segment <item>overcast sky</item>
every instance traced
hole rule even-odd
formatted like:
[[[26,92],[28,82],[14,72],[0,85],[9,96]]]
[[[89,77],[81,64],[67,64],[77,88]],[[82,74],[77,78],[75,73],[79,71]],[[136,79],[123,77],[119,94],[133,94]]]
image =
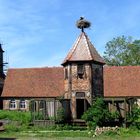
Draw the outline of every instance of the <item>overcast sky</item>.
[[[127,36],[131,36],[135,39],[140,39],[140,0],[0,0],[0,41],[3,45],[3,49],[5,50],[5,58],[9,63],[9,68],[34,67],[59,66],[65,57],[72,46],[76,39],[79,35],[81,31],[76,28],[75,24],[79,17],[83,16],[92,23],[91,28],[86,30],[86,34],[87,33],[91,41],[94,45],[98,52],[102,55],[105,49],[105,44],[113,38],[119,36],[123,35]]]

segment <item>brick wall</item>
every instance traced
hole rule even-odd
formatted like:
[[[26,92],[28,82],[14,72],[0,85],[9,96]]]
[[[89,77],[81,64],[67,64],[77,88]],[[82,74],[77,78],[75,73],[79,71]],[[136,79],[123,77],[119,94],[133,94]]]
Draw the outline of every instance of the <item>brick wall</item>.
[[[91,76],[91,65],[88,63],[84,63],[84,73],[81,79],[80,77],[79,77],[77,73],[77,64],[75,63],[71,64],[70,64],[64,67],[66,68],[63,69],[67,69],[67,72],[66,71],[65,74],[67,73],[67,77],[66,75],[65,78],[64,82],[65,90],[65,99],[70,99],[71,103],[70,108],[71,108],[72,118],[75,119],[77,118],[76,105],[76,99],[81,97],[78,97],[76,96],[78,92],[83,92],[85,96],[81,98],[87,100],[87,101],[90,105],[92,101],[91,92],[92,92],[91,90],[92,88],[91,83],[92,85]]]
[[[77,64],[72,64],[65,67],[66,70],[67,68],[68,78],[64,80],[65,93],[67,94],[71,94],[74,91],[86,91],[91,92],[91,68],[89,64],[85,64],[85,71],[82,79],[79,78],[77,74]]]

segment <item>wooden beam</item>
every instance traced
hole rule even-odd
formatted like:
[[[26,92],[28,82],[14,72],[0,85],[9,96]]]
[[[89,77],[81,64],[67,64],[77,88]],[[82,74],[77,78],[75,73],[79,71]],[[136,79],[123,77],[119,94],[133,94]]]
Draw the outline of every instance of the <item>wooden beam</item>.
[[[126,108],[126,97],[124,100],[124,126],[126,129],[126,120],[127,122],[126,117],[126,111],[127,113]]]

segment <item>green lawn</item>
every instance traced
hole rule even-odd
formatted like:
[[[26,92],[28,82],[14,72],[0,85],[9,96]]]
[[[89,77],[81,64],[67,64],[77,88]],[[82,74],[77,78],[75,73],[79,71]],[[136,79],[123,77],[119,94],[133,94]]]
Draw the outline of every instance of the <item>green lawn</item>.
[[[81,137],[73,138],[69,137],[61,138],[57,137],[59,138],[48,138],[44,137],[46,138],[39,137],[41,138],[37,137],[39,138],[30,137],[26,137],[24,138],[20,138],[16,140],[140,140],[140,137],[136,137],[124,138],[118,137],[120,138],[112,138],[108,137],[96,138],[87,138],[83,137],[85,138]]]
[[[32,132],[34,131],[24,132],[26,131],[20,132],[0,132],[0,138],[15,138],[15,140],[140,140],[140,134],[138,133],[134,134],[136,133],[129,134],[131,133],[127,134],[117,135],[112,135],[106,136],[108,135],[103,135],[95,137],[96,138],[90,137],[88,136],[88,132],[86,131],[72,131],[66,130],[68,131],[38,131]]]

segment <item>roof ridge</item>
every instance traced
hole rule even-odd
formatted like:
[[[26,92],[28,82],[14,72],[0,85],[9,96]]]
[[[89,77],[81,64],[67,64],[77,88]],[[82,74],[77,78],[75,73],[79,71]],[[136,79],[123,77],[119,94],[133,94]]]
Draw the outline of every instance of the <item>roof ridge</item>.
[[[85,36],[87,40],[86,43],[87,41],[89,51],[92,58],[94,59],[94,57],[91,51],[90,45],[89,44],[90,40],[85,32]],[[92,44],[92,43],[91,42],[91,44]]]
[[[47,69],[60,68],[64,68],[61,66],[56,67],[58,66],[56,66],[52,66],[54,67],[37,67],[25,68],[9,68],[9,70],[21,70],[26,69],[24,70],[33,69]]]
[[[123,68],[132,67],[130,68],[140,67],[140,65],[132,66],[134,65],[122,66],[112,66],[106,65],[103,67],[108,68],[117,68],[115,67],[119,68]]]
[[[71,59],[72,55],[76,49],[80,40],[82,36],[83,32],[82,32],[76,41],[76,45],[74,42],[74,48],[71,50],[73,50],[70,57],[67,58],[70,59]]]
[[[69,51],[69,52],[66,57],[62,63],[63,64],[67,62],[67,60],[68,60],[73,56],[71,55],[75,52],[74,51],[76,48],[79,42],[82,35],[82,32],[79,37],[78,35],[78,37],[75,42],[74,42],[72,46],[73,46]]]

